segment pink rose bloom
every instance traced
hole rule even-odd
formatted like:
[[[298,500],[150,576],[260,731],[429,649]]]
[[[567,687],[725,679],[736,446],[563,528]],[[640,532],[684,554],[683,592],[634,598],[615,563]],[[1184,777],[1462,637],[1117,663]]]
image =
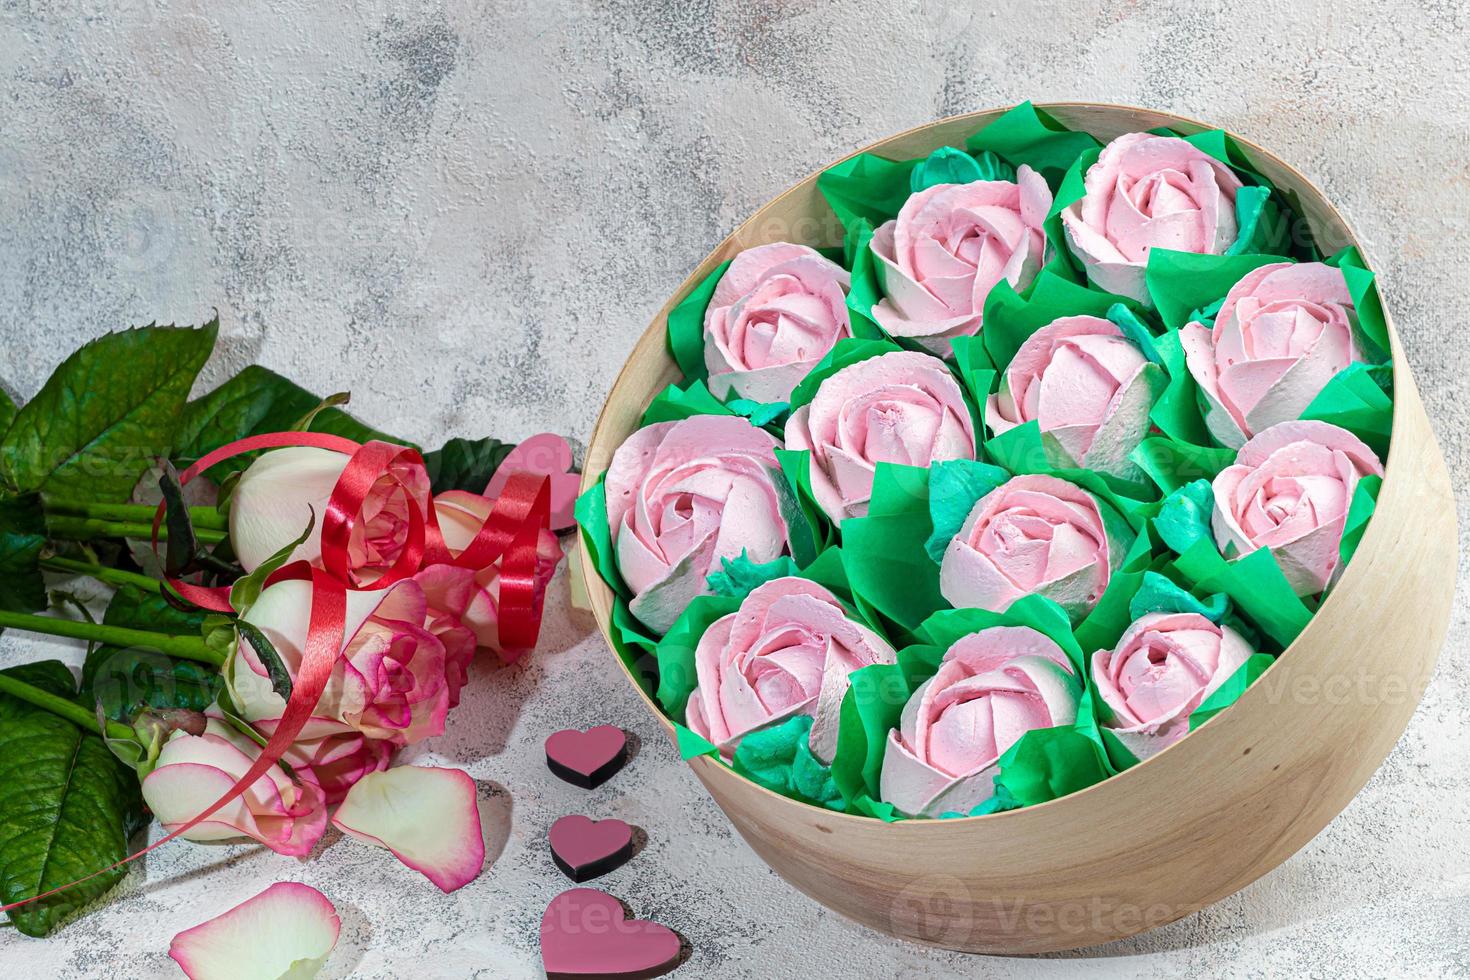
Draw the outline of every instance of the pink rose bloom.
[[[1239,237],[1234,198],[1243,184],[1227,166],[1180,138],[1130,132],[1109,142],[1084,177],[1084,196],[1060,213],[1068,243],[1094,284],[1107,291],[1151,304],[1145,285],[1145,269],[1150,248],[1206,254],[1223,254]]]
[[[447,622],[433,622],[424,589],[410,578],[381,591],[348,591],[346,598],[345,644],[315,713],[371,738],[404,745],[443,733],[446,713],[457,703],[474,650],[474,636],[467,628]],[[300,580],[285,580],[267,587],[243,617],[267,635],[293,680],[302,662],[311,608],[311,584]],[[273,690],[265,667],[250,643],[242,639],[223,673],[232,699],[247,721],[281,718],[286,702]]]
[[[694,654],[698,683],[687,704],[687,727],[718,746],[728,758],[748,732],[803,714],[814,718],[808,741],[815,757],[829,764],[836,750],[838,714],[853,671],[877,663],[892,664],[897,657],[893,648],[873,631],[847,618],[844,608],[828,590],[808,580],[791,577],[772,580],[752,590],[736,612],[712,622],[701,638]]]
[[[1078,623],[1099,601],[1126,549],[1112,538],[1099,503],[1090,493],[1065,480],[1045,475],[1016,475],[978,501],[946,549],[940,568],[940,593],[956,608],[978,608],[1003,611],[1023,595],[1039,594],[1058,603]]]
[[[904,815],[938,817],[947,812],[964,814],[993,797],[999,758],[1029,731],[1074,724],[1082,689],[1064,652],[1045,635],[1027,627],[997,626],[961,638],[948,650],[935,676],[921,685],[905,704],[899,729],[890,731],[880,777],[880,796]]]
[[[622,576],[635,595],[629,606],[634,615],[659,634],[665,633],[694,598],[709,591],[705,576],[720,569],[722,559],[737,559],[744,551],[757,563],[772,561],[786,551],[788,534],[777,487],[779,465],[774,454],[779,441],[742,418],[727,416],[694,416],[684,420],[652,424],[633,433],[615,453],[606,475],[605,490],[610,533]]]
[[[985,300],[993,287],[1003,280],[1019,291],[1029,284],[1044,262],[1046,241],[1042,226],[1053,199],[1044,178],[1024,164],[1017,171],[1017,182],[993,181],[935,185],[909,196],[896,219],[884,223],[875,232],[870,243],[884,297],[872,310],[872,316],[890,335],[916,338],[935,354],[948,355],[950,337],[975,335],[980,330]]]
[[[792,390],[840,339],[851,336],[846,298],[850,274],[809,247],[786,243],[775,243],[748,249],[735,257],[717,285],[705,315],[705,357],[711,392],[723,399],[734,396],[767,403],[789,401]]]
[[[1340,572],[1340,545],[1349,508],[1359,480],[1366,475],[1383,475],[1383,466],[1371,449],[1348,431],[1321,421],[1291,421],[1276,424],[1251,438],[1240,451],[1234,464],[1220,472],[1213,481],[1214,506],[1212,525],[1217,544],[1227,557],[1243,556],[1263,547],[1269,548],[1298,596],[1321,594]]]
[[[1211,329],[1193,321],[1179,331],[1188,367],[1208,403],[1205,420],[1212,435],[1224,445],[1239,449],[1252,435],[1280,422],[1297,420],[1334,375],[1361,357],[1353,336],[1356,313],[1342,271],[1321,263],[1276,263],[1252,271],[1229,290]]]
[[[494,650],[506,661],[513,661],[526,651],[504,648],[499,637],[500,562],[477,570],[445,564],[428,565],[413,577],[424,591],[429,607],[429,629],[437,635],[445,628],[465,627],[473,634],[476,647]],[[467,491],[449,491],[435,496],[433,503],[442,538],[451,555],[456,557],[471,543],[492,510],[494,500]],[[548,528],[539,532],[535,586],[539,597],[543,595],[563,555],[558,536]]]
[[[390,741],[367,738],[359,732],[339,722],[319,717],[311,717],[305,724],[295,740],[282,758],[294,771],[308,766],[321,788],[328,806],[333,806],[340,802],[355,783],[369,773],[386,769],[396,746]],[[273,734],[280,719],[262,719],[253,722],[254,727],[268,738]]]
[[[942,362],[920,352],[901,351],[868,358],[837,371],[822,382],[811,402],[792,413],[784,429],[788,448],[811,451],[811,484],[816,501],[834,523],[867,513],[876,466],[880,462],[924,466],[940,460],[975,458],[976,446],[972,419],[958,384]]]
[[[259,758],[260,746],[213,715],[207,719],[204,735],[194,736],[177,730],[163,746],[154,769],[141,783],[144,800],[166,830],[172,831],[186,824],[231,789]],[[183,834],[188,840],[209,841],[251,837],[277,852],[292,856],[305,856],[317,842],[326,826],[326,799],[315,775],[309,768],[298,770],[295,781],[276,765],[257,779],[244,793]]]
[[[1128,479],[1141,474],[1128,456],[1150,430],[1149,411],[1168,380],[1111,321],[1091,315],[1061,317],[1032,334],[1020,347],[1004,375],[1000,391],[989,398],[985,420],[996,436],[1033,420],[1038,422],[1052,466],[1086,468]]]
[[[347,454],[313,447],[289,447],[265,452],[242,473],[231,496],[229,513],[230,541],[243,569],[248,573],[300,536],[315,513],[311,534],[291,554],[290,561],[304,560],[321,567],[321,534],[329,497],[351,457]],[[369,584],[391,568],[407,541],[409,530],[409,504],[394,477],[405,479],[422,507],[428,501],[430,490],[425,470],[401,461],[393,464],[389,473],[380,476],[368,494],[349,541],[349,570],[359,584]]]
[[[1152,613],[1139,618],[1128,628],[1113,650],[1096,650],[1091,666],[1094,685],[1113,720],[1104,723],[1137,759],[1144,760],[1189,734],[1189,715],[1246,662],[1253,652],[1237,632],[1194,613]]]

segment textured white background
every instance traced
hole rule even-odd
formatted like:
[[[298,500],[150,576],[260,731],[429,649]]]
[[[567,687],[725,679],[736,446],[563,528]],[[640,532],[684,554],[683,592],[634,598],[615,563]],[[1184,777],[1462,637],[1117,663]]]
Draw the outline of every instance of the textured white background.
[[[260,5],[138,0],[0,0],[0,384],[28,399],[67,350],[108,329],[153,320],[197,323],[218,308],[223,332],[206,384],[257,360],[322,393],[351,387],[354,410],[386,429],[429,444],[452,434],[516,437],[551,428],[583,440],[626,352],[662,301],[721,235],[783,187],[853,147],[940,116],[1031,98],[1132,102],[1207,118],[1272,147],[1324,187],[1366,239],[1458,487],[1470,478],[1470,275],[1469,7],[1461,0],[1199,0],[1187,3],[1042,0],[1024,5],[820,0],[459,2],[400,11],[384,0],[278,0]],[[648,831],[648,849],[600,885],[693,940],[687,978],[1233,975],[1470,977],[1470,682],[1468,609],[1461,603],[1437,674],[1407,734],[1372,783],[1324,833],[1274,873],[1221,904],[1139,939],[1058,959],[981,959],[905,946],[849,924],[783,885],[737,838],[636,705],[600,640],[569,620],[564,577],[557,579],[538,656],[523,669],[479,669],[447,735],[422,753],[466,767],[481,781],[499,859],[474,884],[446,898],[384,853],[332,835],[312,860],[297,863],[254,847],[171,845],[141,863],[103,906],[42,942],[0,928],[0,975],[176,977],[168,937],[284,878],[309,882],[335,900],[345,922],[331,977],[536,977],[540,910],[565,884],[549,862],[542,835],[553,818],[572,811],[624,818]],[[610,784],[588,795],[547,776],[540,741],[554,728],[621,723],[647,739],[642,755]],[[0,664],[72,651],[5,636]]]

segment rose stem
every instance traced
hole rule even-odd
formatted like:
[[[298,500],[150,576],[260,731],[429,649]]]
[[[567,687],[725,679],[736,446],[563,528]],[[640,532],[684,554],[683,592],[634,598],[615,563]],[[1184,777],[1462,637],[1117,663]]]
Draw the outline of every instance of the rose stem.
[[[76,540],[86,540],[97,537],[117,537],[149,540],[152,535],[152,523],[123,523],[70,515],[47,515],[48,530],[53,537]],[[196,528],[195,533],[198,542],[205,545],[219,544],[227,539],[227,533],[219,530]],[[158,540],[162,542],[169,540],[166,525],[159,525]]]
[[[98,719],[84,707],[67,699],[35,687],[7,674],[0,673],[0,691],[71,721],[85,731],[97,731]],[[134,733],[128,726],[114,721],[105,721],[105,733],[109,738],[136,740]]]
[[[157,510],[156,505],[138,504],[112,504],[60,499],[47,499],[45,505],[47,512],[52,514],[92,518],[99,520],[151,526]],[[196,506],[188,508],[191,523],[197,529],[224,531],[228,529],[228,518],[212,506]]]
[[[170,656],[199,662],[218,667],[223,664],[223,656],[208,646],[201,636],[169,634],[102,624],[12,612],[0,610],[0,628],[12,628],[127,647],[142,647],[157,650]]]
[[[161,594],[163,590],[162,583],[148,576],[132,572],[60,557],[42,558],[40,562],[43,568],[55,571],[89,576],[110,585],[117,586],[128,585]]]

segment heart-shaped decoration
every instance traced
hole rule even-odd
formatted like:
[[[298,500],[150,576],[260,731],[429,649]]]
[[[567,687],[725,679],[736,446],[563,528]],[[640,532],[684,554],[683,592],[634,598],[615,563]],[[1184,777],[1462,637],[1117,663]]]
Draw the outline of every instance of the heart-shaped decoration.
[[[633,855],[633,830],[626,822],[616,819],[593,820],[583,815],[568,815],[557,820],[549,830],[548,839],[553,859],[559,869],[575,882],[583,882],[610,872],[628,861]]]
[[[679,965],[681,941],[678,935],[666,927],[650,921],[628,919],[623,905],[610,895],[594,889],[578,888],[562,893],[548,905],[541,922],[540,941],[543,964],[549,980],[628,980],[661,976]]]
[[[591,789],[606,781],[624,765],[627,759],[627,735],[622,729],[611,725],[602,725],[583,731],[569,729],[558,731],[547,738],[545,745],[548,766],[558,777],[584,788]]]

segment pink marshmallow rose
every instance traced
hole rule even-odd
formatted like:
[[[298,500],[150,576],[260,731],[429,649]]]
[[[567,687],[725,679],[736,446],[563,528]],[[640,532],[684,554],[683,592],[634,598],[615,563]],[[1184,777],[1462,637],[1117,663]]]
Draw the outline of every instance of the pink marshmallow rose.
[[[1189,715],[1246,662],[1253,652],[1237,632],[1194,613],[1150,613],[1133,622],[1113,649],[1094,652],[1091,666],[1093,682],[1111,718],[1103,723],[1140,762],[1189,734]]]
[[[842,339],[851,336],[846,298],[850,274],[809,247],[786,243],[776,243],[750,248],[735,257],[717,285],[705,315],[705,357],[711,392],[723,399],[735,396],[766,403],[788,401],[794,386]]]
[[[163,746],[154,769],[141,783],[144,800],[166,830],[173,831],[192,820],[232,788],[249,770],[259,756],[260,746],[228,725],[222,718],[210,716],[203,735],[194,736],[177,730]],[[311,768],[296,769],[294,780],[277,765],[258,778],[244,793],[183,834],[188,840],[209,841],[251,837],[281,854],[304,857],[316,843],[326,827],[326,798]]]
[[[1371,449],[1348,431],[1321,421],[1291,421],[1276,424],[1250,439],[1240,451],[1234,464],[1221,471],[1213,481],[1214,506],[1212,525],[1217,544],[1227,557],[1236,557],[1269,547],[1297,595],[1306,596],[1323,592],[1340,572],[1340,545],[1349,508],[1359,480],[1366,475],[1383,475],[1383,466]]]
[[[956,608],[979,608],[1002,611],[1024,595],[1039,594],[1058,603],[1078,623],[1098,603],[1126,549],[1116,530],[1110,539],[1109,525],[1097,500],[1088,492],[1065,480],[1045,475],[1020,475],[1012,478],[979,500],[947,547],[940,566],[940,593]]]
[[[942,362],[921,352],[897,351],[863,360],[837,371],[822,382],[811,402],[792,413],[784,430],[788,448],[811,450],[811,484],[816,501],[834,523],[867,513],[876,466],[880,462],[924,466],[942,460],[975,458],[976,445],[972,419],[958,384]]]
[[[344,647],[314,713],[369,737],[404,746],[443,733],[446,713],[457,704],[476,642],[469,629],[433,615],[422,586],[410,578],[381,591],[348,591]],[[300,580],[283,580],[266,588],[243,618],[265,633],[294,680],[302,662],[310,618],[311,584]],[[223,672],[232,699],[247,721],[281,718],[286,702],[273,690],[265,665],[249,642],[243,639]]]
[[[660,634],[665,633],[694,598],[709,591],[705,576],[720,569],[722,559],[735,559],[745,551],[755,563],[772,561],[786,550],[789,535],[778,494],[777,440],[742,418],[727,416],[693,416],[684,420],[652,424],[633,433],[615,453],[604,481],[609,527],[621,574],[635,594],[629,608],[642,622]]]
[[[754,730],[803,713],[814,718],[808,741],[815,757],[829,764],[836,748],[838,714],[853,671],[877,663],[892,664],[897,657],[892,647],[871,630],[849,619],[839,601],[826,589],[805,579],[789,577],[772,580],[751,591],[736,612],[718,619],[703,634],[694,653],[698,685],[689,698],[685,716],[690,729],[720,747],[728,758],[744,735]]]
[[[981,326],[984,303],[993,286],[1003,280],[1019,291],[1030,283],[1045,260],[1046,239],[1042,227],[1053,197],[1043,177],[1024,164],[1018,169],[1016,182],[992,181],[935,185],[909,196],[896,219],[884,223],[875,232],[870,243],[884,299],[873,307],[872,316],[890,335],[918,338],[927,349],[944,356],[950,352],[949,338],[976,334]]]
[[[890,732],[880,777],[880,796],[904,815],[938,817],[947,812],[964,814],[993,797],[999,758],[1029,731],[1074,724],[1082,689],[1064,652],[1045,635],[1027,627],[1000,626],[988,628],[960,639],[947,651],[937,673],[914,692],[904,708],[899,729]]]
[[[996,436],[1033,420],[1039,424],[1049,461],[1053,466],[1088,468],[1122,478],[1133,478],[1141,474],[1128,456],[1150,430],[1149,411],[1168,380],[1111,321],[1099,317],[1083,315],[1059,318],[1032,334],[1019,349],[1007,369],[999,393],[990,396],[985,419]]]
[[[1150,248],[1206,254],[1223,254],[1239,235],[1234,201],[1242,183],[1227,166],[1182,139],[1141,133],[1122,134],[1107,145],[1084,176],[1084,196],[1060,212],[1068,244],[1086,270],[1091,282],[1106,291],[1150,303],[1145,284],[1145,269]]]
[[[1342,271],[1321,263],[1276,263],[1251,271],[1229,290],[1211,329],[1193,321],[1179,331],[1188,367],[1208,403],[1205,420],[1212,435],[1224,445],[1237,449],[1256,433],[1278,423],[1298,419],[1333,376],[1361,357],[1354,339],[1355,309]]]

